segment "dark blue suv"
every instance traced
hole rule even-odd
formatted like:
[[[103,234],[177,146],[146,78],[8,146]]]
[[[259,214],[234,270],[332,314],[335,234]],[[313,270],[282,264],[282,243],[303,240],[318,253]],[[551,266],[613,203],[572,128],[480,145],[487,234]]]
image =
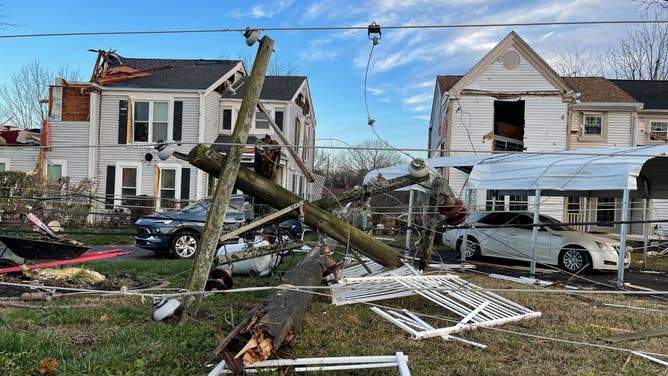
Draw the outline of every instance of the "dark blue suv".
[[[193,256],[197,248],[198,242],[203,230],[208,211],[211,204],[210,199],[203,199],[194,202],[179,210],[161,213],[157,212],[141,218],[135,222],[136,230],[135,240],[138,247],[154,251],[159,254],[170,254],[178,258],[189,258]],[[230,199],[224,222],[224,229],[230,230],[240,226],[252,217],[252,207],[249,202],[245,201],[244,196],[235,194]]]

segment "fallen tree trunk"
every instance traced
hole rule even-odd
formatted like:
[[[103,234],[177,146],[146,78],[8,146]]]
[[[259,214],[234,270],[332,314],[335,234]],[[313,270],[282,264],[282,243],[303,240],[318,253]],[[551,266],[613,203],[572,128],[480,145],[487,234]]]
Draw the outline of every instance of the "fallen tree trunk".
[[[262,247],[253,247],[243,251],[228,253],[218,256],[216,260],[218,264],[224,264],[237,262],[273,254],[297,248],[303,246],[304,243],[290,240],[286,242],[282,242],[268,246]]]
[[[304,222],[311,227],[327,234],[333,238],[350,246],[366,256],[384,266],[395,268],[402,266],[401,254],[393,248],[345,222],[328,212],[306,201],[303,206]],[[241,166],[237,175],[236,186],[244,192],[261,200],[278,209],[303,201],[301,197]],[[192,149],[188,156],[188,161],[193,165],[214,176],[218,176],[223,163],[224,157],[219,153],[200,143]],[[293,212],[293,216],[298,217],[298,212]]]
[[[239,326],[235,328],[222,340],[214,351],[213,356],[217,356],[222,351],[225,360],[229,368],[235,372],[243,372],[243,362],[250,363],[268,359],[281,345],[291,343],[300,327],[307,309],[314,295],[307,291],[283,290],[276,290],[250,312]],[[316,248],[309,252],[301,262],[283,278],[283,283],[287,285],[300,286],[316,286],[320,285],[325,267],[325,257],[321,256],[320,249]]]

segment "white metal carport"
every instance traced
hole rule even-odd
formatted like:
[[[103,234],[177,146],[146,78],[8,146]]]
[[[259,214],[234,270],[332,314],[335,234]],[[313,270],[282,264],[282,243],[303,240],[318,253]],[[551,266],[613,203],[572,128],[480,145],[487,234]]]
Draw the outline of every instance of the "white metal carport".
[[[495,190],[505,194],[534,192],[536,198],[544,196],[622,197],[622,206],[620,244],[624,245],[626,240],[628,208],[630,198],[657,199],[668,199],[668,145],[586,149],[539,153],[492,154],[458,157],[443,157],[430,159],[426,162],[433,168],[446,167],[453,167],[463,171],[470,171],[465,191],[468,205],[470,192],[474,190]],[[369,172],[365,178],[365,183],[380,173],[386,178],[390,178],[407,174],[408,165],[399,165]],[[623,265],[624,252],[619,253],[617,287],[623,287],[624,270]],[[535,272],[535,244],[532,244],[531,274]],[[539,200],[535,199],[534,224],[538,221]],[[646,239],[648,230],[645,224],[643,231]],[[534,241],[537,227],[534,225]]]

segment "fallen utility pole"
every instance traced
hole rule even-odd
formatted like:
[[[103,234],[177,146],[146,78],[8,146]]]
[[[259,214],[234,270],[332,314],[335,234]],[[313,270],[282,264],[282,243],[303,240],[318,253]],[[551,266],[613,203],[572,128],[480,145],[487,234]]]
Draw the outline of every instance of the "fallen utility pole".
[[[403,265],[400,253],[393,248],[338,218],[334,215],[312,203],[305,202],[303,206],[304,221],[308,226],[325,233],[342,243],[347,244],[361,253],[384,266],[395,268]],[[275,208],[279,209],[300,202],[302,198],[277,184],[241,166],[237,174],[236,186],[244,192],[262,200]],[[225,158],[219,153],[200,143],[192,149],[188,156],[188,161],[194,166],[218,177]],[[294,212],[290,214],[296,217],[298,213]]]
[[[226,264],[255,258],[291,250],[303,246],[304,242],[290,240],[288,241],[282,242],[268,246],[260,247],[253,247],[243,251],[228,253],[218,256],[216,260],[218,264]]]
[[[274,291],[261,303],[251,310],[241,323],[230,332],[227,337],[221,340],[212,355],[217,356],[221,351],[229,368],[236,372],[242,372],[245,364],[267,359],[283,344],[292,342],[303,321],[304,315],[314,295],[308,291],[291,290],[286,285],[286,289]],[[322,276],[325,271],[325,260],[319,248],[315,248],[307,254],[301,262],[283,278],[283,284],[297,286],[319,286],[322,280]]]
[[[219,237],[219,242],[222,243],[257,227],[261,225],[276,219],[302,206],[304,201],[300,201],[281,210],[254,221],[247,225],[243,226],[223,235]]]
[[[260,42],[249,80],[247,90],[242,102],[232,136],[233,145],[227,153],[224,161],[215,175],[219,178],[207,216],[204,229],[194,259],[192,269],[184,287],[189,291],[204,291],[206,283],[218,242],[230,197],[232,193],[236,176],[240,166],[243,152],[241,145],[246,143],[257,103],[260,95],[270,58],[273,51],[274,41],[265,35]],[[180,323],[187,321],[190,314],[198,310],[201,300],[201,295],[198,294],[186,297],[180,319]]]
[[[324,198],[313,202],[312,204],[324,209],[331,209],[337,207],[342,203],[368,197],[377,194],[392,191],[404,187],[420,183],[429,179],[429,174],[421,177],[415,177],[411,175],[406,175],[390,180],[385,180],[371,184],[364,185],[347,192],[331,197]]]

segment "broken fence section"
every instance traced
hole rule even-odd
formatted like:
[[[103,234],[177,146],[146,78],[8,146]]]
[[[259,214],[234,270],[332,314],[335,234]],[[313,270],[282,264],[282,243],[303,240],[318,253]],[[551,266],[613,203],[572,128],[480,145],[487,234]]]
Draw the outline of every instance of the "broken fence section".
[[[394,323],[401,322],[405,324],[402,328],[411,327],[410,334],[416,339],[447,335],[479,327],[488,327],[539,316],[541,314],[479,287],[452,274],[421,276],[409,265],[395,270],[362,278],[342,278],[338,284],[331,287],[334,304],[341,305],[382,300],[413,295],[419,295],[455,314],[463,318],[456,325],[439,329],[429,328],[415,320],[415,315],[410,315],[405,312],[400,315],[387,313],[383,315],[377,310],[373,311],[386,318],[394,317]]]
[[[315,358],[279,359],[260,361],[245,365],[244,373],[255,373],[271,371],[284,368],[288,368],[295,372],[317,372],[366,369],[379,368],[398,368],[400,376],[410,376],[410,371],[408,367],[408,356],[399,351],[395,355],[389,356],[362,356]],[[226,367],[226,362],[222,361],[207,375],[214,376],[234,373]]]

